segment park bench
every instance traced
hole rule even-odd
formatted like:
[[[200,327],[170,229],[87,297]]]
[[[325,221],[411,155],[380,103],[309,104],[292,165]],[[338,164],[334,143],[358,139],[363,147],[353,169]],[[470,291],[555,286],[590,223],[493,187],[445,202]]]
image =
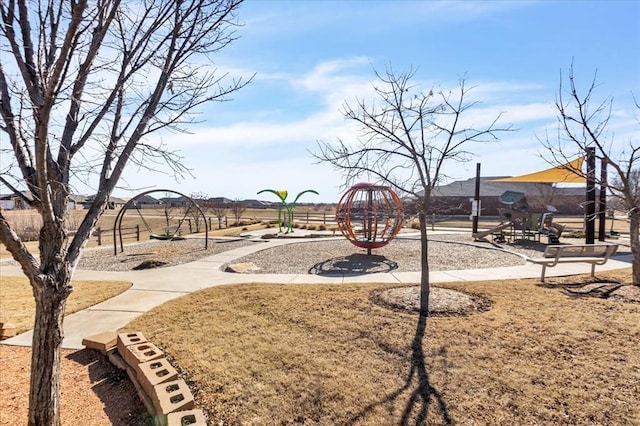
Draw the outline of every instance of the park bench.
[[[586,244],[582,245],[547,245],[542,258],[527,258],[528,261],[542,266],[541,282],[544,282],[546,270],[547,267],[553,267],[558,264],[575,263],[587,263],[591,264],[591,276],[593,277],[595,273],[595,266],[605,264],[611,256],[615,254],[618,248],[618,244]]]

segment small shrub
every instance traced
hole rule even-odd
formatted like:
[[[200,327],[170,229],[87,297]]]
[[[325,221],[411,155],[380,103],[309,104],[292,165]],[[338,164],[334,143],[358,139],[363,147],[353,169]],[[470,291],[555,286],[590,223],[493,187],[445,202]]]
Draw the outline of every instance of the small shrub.
[[[326,231],[327,229],[326,225],[322,224],[321,223],[318,227],[318,230],[321,231]]]
[[[412,229],[420,229],[420,225],[419,222],[413,221],[415,222],[411,222],[410,227]]]

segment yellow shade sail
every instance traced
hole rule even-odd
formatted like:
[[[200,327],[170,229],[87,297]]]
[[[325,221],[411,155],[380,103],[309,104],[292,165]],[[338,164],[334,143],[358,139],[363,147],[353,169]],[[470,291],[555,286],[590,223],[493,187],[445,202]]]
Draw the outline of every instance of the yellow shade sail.
[[[582,171],[582,165],[585,157],[581,157],[568,163],[538,172],[517,176],[492,180],[494,182],[510,182],[533,183],[586,183],[586,179]]]

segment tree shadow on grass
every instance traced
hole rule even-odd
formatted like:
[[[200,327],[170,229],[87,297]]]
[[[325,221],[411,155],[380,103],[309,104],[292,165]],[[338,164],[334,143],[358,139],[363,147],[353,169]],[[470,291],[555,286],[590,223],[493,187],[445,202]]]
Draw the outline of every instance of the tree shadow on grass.
[[[412,424],[421,425],[426,424],[430,405],[436,403],[439,410],[441,418],[434,423],[445,425],[455,424],[449,414],[447,404],[438,390],[431,385],[426,365],[423,341],[425,334],[427,320],[426,316],[419,315],[416,331],[412,344],[411,367],[403,385],[383,398],[368,405],[349,419],[345,424],[353,425],[371,413],[376,407],[397,401],[400,396],[407,391],[412,391],[405,403],[401,418],[397,424],[404,425]]]
[[[359,253],[356,253],[346,256],[332,258],[314,265],[308,271],[309,274],[329,276],[360,275],[375,273],[387,273],[392,271],[398,269],[398,264],[382,255],[370,255]]]
[[[82,349],[69,354],[65,358],[87,367],[92,390],[103,404],[103,409],[112,424],[123,426],[152,424],[145,407],[138,397],[136,390],[126,373],[112,365],[104,355],[92,349]],[[91,413],[87,413],[87,417],[91,418]]]

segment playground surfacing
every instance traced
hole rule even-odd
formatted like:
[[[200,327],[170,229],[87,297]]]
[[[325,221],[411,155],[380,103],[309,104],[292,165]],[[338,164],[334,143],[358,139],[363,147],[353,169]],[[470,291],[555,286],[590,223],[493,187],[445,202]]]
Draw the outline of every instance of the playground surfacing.
[[[258,273],[307,274],[329,275],[338,273],[363,274],[386,272],[420,271],[421,252],[419,239],[415,235],[399,237],[383,248],[374,250],[370,257],[365,250],[358,248],[341,238],[315,238],[310,241],[297,243],[293,238],[288,244],[272,247],[263,239],[210,239],[207,251],[201,238],[195,238],[173,241],[150,241],[125,246],[125,251],[114,256],[112,247],[85,251],[79,265],[80,269],[112,271],[128,271],[145,261],[160,261],[166,267],[190,262],[240,247],[253,246],[262,250],[235,260],[236,263],[251,262],[258,267]],[[539,253],[539,247],[529,244],[522,244],[500,247],[487,243],[473,243],[468,235],[452,234],[435,235],[429,242],[429,268],[434,271],[443,270],[488,268],[521,265],[525,263],[521,255],[534,256]]]

